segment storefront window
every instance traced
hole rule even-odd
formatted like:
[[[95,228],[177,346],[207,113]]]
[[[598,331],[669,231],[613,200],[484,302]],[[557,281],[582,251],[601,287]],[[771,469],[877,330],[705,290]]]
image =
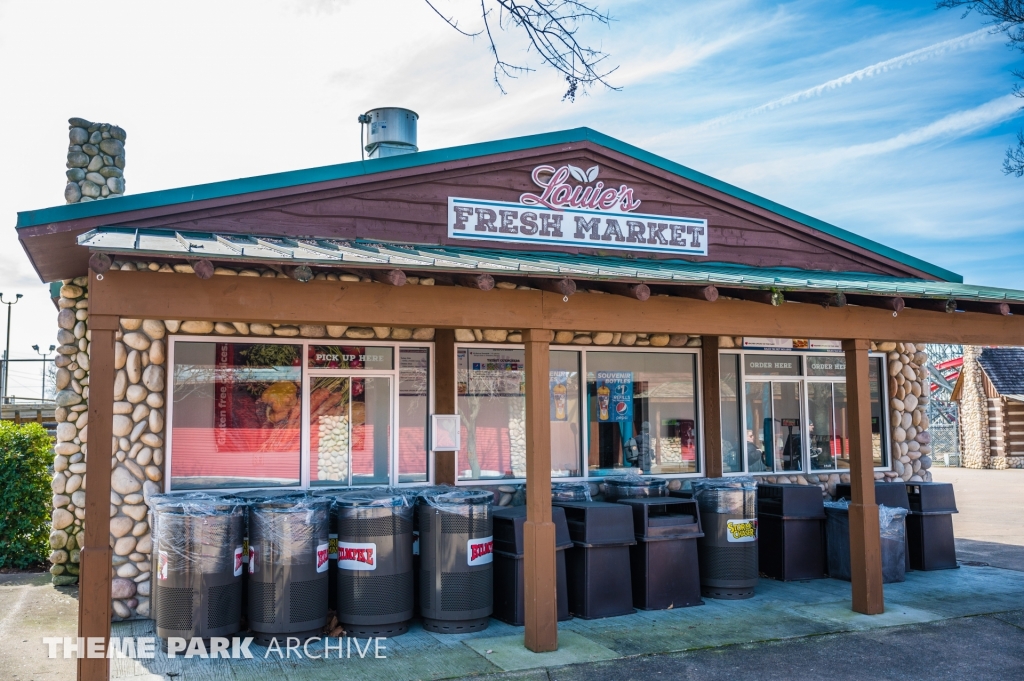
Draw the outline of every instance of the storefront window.
[[[723,354],[720,358],[720,396],[721,404],[723,472],[730,473],[743,472],[743,453],[745,448],[741,435],[741,425],[739,368],[740,356],[733,354]]]
[[[850,467],[850,451],[845,357],[839,354],[755,353],[736,354],[728,353],[720,355],[723,428],[723,471],[752,473],[844,470]],[[885,414],[879,376],[883,375],[883,357],[871,357],[869,363],[873,466],[884,467],[888,462]],[[745,462],[734,453],[733,401],[729,393],[734,380],[732,372],[738,361],[743,371],[742,417],[745,443]]]
[[[300,484],[301,402],[301,372],[302,344],[255,344],[200,342],[175,343],[173,379],[171,483],[175,489],[296,485]]]
[[[694,354],[639,352],[587,352],[587,383],[589,438],[588,464],[591,475],[603,475],[630,470],[643,474],[671,474],[699,472],[697,433],[696,384],[696,360]]]
[[[459,455],[459,480],[526,478],[525,394],[525,352],[520,348],[459,348],[457,358],[458,410],[462,424],[462,448]],[[580,475],[580,414],[579,353],[567,351],[551,351],[550,358],[552,477],[575,477]]]
[[[430,350],[424,347],[401,348],[399,354],[399,402],[398,481],[402,483],[425,482],[429,480],[427,429],[430,408],[429,399],[430,369]]]

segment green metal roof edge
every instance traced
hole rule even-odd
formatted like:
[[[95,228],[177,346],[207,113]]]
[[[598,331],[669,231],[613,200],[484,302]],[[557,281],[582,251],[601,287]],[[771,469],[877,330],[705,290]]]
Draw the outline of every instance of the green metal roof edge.
[[[278,173],[124,196],[112,199],[59,206],[18,213],[17,228],[172,205],[348,178],[561,144],[589,141],[772,212],[948,282],[963,283],[962,276],[933,264],[825,222],[589,128],[580,127],[571,129],[446,148],[396,156]]]

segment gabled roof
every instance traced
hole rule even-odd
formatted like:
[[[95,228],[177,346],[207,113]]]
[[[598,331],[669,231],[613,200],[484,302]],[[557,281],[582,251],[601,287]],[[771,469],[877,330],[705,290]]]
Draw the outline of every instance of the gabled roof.
[[[998,348],[984,348],[978,360],[982,368],[997,391],[1001,395],[1017,395],[1024,394],[1024,348],[1018,347],[1002,347]]]
[[[944,281],[962,283],[962,276],[938,266],[789,208],[639,148],[585,127],[383,158],[266,175],[126,196],[115,199],[67,205],[18,213],[17,228],[23,228],[152,208],[187,204],[214,199],[414,168],[492,155],[581,142],[590,142],[773,213]]]

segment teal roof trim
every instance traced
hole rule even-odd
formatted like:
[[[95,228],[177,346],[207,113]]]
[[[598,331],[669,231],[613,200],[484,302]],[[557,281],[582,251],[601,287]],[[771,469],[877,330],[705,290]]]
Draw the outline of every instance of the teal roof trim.
[[[227,266],[244,267],[268,263],[292,263],[328,268],[398,268],[416,272],[461,273],[487,273],[501,277],[570,277],[578,281],[637,281],[649,284],[700,285],[792,291],[835,292],[973,301],[994,301],[1024,304],[1024,291],[967,285],[959,283],[851,272],[833,272],[681,260],[663,260],[465,247],[394,244],[376,241],[309,238],[291,239],[282,237],[115,227],[101,227],[78,236],[79,245],[128,261],[153,258],[183,260],[205,258]]]
[[[572,129],[396,156],[272,174],[125,196],[116,199],[66,205],[18,213],[17,228],[180,204],[361,176],[549,146],[588,141],[764,209],[902,264],[950,282],[963,283],[963,276],[807,215],[647,151],[585,127]]]

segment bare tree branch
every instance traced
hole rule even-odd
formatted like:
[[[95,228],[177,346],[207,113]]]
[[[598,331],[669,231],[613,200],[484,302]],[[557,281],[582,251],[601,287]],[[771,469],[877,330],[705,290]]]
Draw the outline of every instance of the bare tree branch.
[[[431,0],[425,0],[429,7],[451,27],[463,35],[469,37],[477,37],[481,32],[479,31],[475,33],[469,33],[459,28],[457,21],[450,17],[447,17],[438,10]]]
[[[535,51],[543,62],[563,75],[568,85],[563,100],[574,101],[577,94],[597,83],[613,90],[619,90],[606,80],[618,67],[605,68],[603,64],[609,55],[599,49],[580,42],[576,34],[584,21],[606,26],[610,25],[611,17],[583,0],[480,0],[480,11],[483,28],[476,33],[470,34],[458,28],[456,21],[443,15],[429,0],[428,5],[452,27],[467,36],[486,35],[494,62],[494,81],[501,92],[506,93],[502,81],[534,70],[525,64],[505,61],[499,52],[495,34],[496,29],[506,32],[516,29],[525,34],[529,42],[528,51]]]
[[[941,0],[936,3],[937,8],[964,8],[963,18],[973,12],[987,18],[989,23],[993,25],[993,31],[1004,33],[1007,37],[1009,46],[1024,53],[1024,0]],[[1024,131],[1019,131],[1017,137],[1017,145],[1007,149],[1003,166],[1004,174],[1024,177]],[[1014,85],[1014,94],[1019,97],[1024,97],[1024,93],[1019,85]],[[1013,73],[1017,78],[1024,79],[1024,72],[1015,69]]]

